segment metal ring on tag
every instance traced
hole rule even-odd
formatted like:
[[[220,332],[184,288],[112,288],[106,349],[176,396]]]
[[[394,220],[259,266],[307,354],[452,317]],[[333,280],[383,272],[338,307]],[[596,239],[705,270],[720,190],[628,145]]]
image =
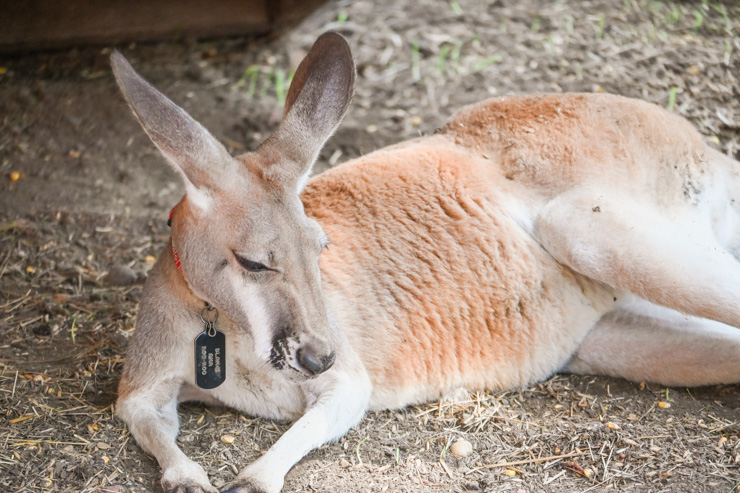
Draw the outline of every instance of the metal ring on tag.
[[[216,324],[212,322],[208,322],[210,323],[207,323],[207,333],[209,337],[213,337],[216,335],[217,331],[215,325]]]
[[[217,309],[211,305],[207,304],[200,312],[200,317],[203,323],[208,324],[214,324],[218,320],[219,314]],[[212,314],[212,320],[211,316],[207,316],[206,314]]]

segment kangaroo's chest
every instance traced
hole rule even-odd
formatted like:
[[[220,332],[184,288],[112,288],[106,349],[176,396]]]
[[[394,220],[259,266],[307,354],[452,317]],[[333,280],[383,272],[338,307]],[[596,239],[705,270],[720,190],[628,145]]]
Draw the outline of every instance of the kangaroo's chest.
[[[277,374],[271,367],[257,360],[253,353],[251,340],[247,335],[227,327],[224,330],[226,342],[224,347],[225,357],[225,380],[218,387],[211,389],[199,388],[196,384],[196,364],[191,365],[187,381],[180,393],[180,401],[196,400],[208,403],[218,403],[238,410],[248,415],[280,420],[292,420],[302,415],[307,405],[304,393],[298,385]]]

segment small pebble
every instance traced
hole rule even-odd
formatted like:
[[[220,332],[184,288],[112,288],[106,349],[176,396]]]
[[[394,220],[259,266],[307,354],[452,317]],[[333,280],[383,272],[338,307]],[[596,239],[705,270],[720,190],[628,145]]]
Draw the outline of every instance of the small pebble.
[[[456,456],[462,457],[466,457],[471,454],[473,450],[473,446],[470,442],[466,440],[461,438],[454,442],[450,448],[450,453]]]
[[[224,435],[221,437],[221,441],[226,444],[232,444],[235,440],[235,436],[231,435]]]
[[[345,468],[349,467],[350,463],[345,459],[340,459],[339,463],[340,467]]]
[[[125,265],[116,265],[111,268],[105,277],[104,280],[106,284],[116,286],[127,286],[133,284],[137,278],[136,273],[129,267]]]

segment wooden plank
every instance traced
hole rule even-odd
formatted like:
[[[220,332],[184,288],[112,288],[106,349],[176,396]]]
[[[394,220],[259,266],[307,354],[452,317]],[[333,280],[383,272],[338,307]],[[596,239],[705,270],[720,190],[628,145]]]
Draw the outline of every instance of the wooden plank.
[[[2,24],[0,28],[0,52],[13,52],[91,44],[108,44],[139,40],[152,40],[175,39],[182,36],[209,37],[266,33],[270,31],[274,20],[282,15],[281,11],[276,12],[268,6],[269,0],[33,0],[17,0],[10,2],[4,2],[0,9]]]

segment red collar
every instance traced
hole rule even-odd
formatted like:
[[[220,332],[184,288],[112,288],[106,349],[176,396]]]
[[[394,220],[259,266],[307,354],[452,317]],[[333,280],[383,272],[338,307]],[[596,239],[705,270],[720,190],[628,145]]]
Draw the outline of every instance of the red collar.
[[[181,265],[180,257],[174,245],[174,241],[171,241],[172,247],[172,251],[176,267],[184,280],[185,278]],[[172,221],[176,206],[172,208],[172,209],[169,215],[168,226],[171,226]]]

